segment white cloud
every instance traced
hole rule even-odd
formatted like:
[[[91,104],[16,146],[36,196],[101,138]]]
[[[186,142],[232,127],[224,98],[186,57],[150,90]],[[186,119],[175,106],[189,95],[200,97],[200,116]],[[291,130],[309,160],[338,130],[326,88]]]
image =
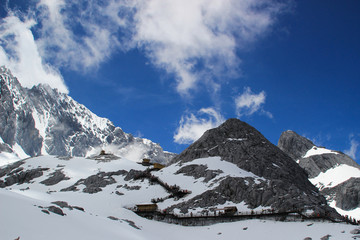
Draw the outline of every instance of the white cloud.
[[[263,34],[271,27],[275,20],[275,16],[282,10],[282,6],[270,0],[260,0],[256,1],[240,0],[138,0],[136,5],[135,22],[136,29],[134,39],[137,44],[143,47],[154,64],[158,67],[163,68],[169,73],[175,74],[177,81],[177,91],[182,94],[187,94],[191,89],[195,89],[201,81],[207,82],[203,74],[210,75],[212,79],[218,79],[223,75],[236,74],[240,60],[236,55],[237,50],[246,46]]]
[[[88,1],[84,2],[80,1],[50,0],[42,0],[37,4],[37,8],[40,13],[38,18],[42,25],[39,30],[40,36],[37,41],[42,50],[42,54],[45,59],[50,60],[58,66],[65,66],[77,70],[87,71],[97,67],[108,59],[115,52],[121,47],[117,34],[120,27],[124,27],[124,22],[118,13],[123,4],[115,0],[102,4],[95,1]]]
[[[197,116],[193,114],[183,115],[179,123],[179,126],[174,135],[174,142],[181,144],[189,144],[195,141],[203,135],[206,130],[214,128],[218,126],[225,121],[224,117],[218,112],[212,108],[203,108],[198,111]]]
[[[264,114],[270,118],[273,118],[273,115],[269,112],[264,110],[262,106],[265,102],[266,98],[266,93],[263,91],[259,92],[261,93],[256,94],[251,91],[250,87],[246,87],[243,93],[235,98],[236,112],[237,116],[240,117],[246,115],[244,116],[249,116],[257,112]]]
[[[348,155],[355,160],[356,158],[358,148],[359,144],[359,142],[354,139],[353,140],[353,136],[350,136],[351,140],[350,143],[350,147],[349,149],[344,151],[344,153]]]
[[[9,16],[1,20],[0,31],[0,65],[4,65],[11,69],[14,75],[17,76],[22,85],[26,87],[31,87],[36,84],[42,83],[46,83],[62,92],[69,92],[61,76],[58,71],[49,65],[43,63],[42,58],[39,53],[37,45],[32,34],[31,29],[36,23],[33,19],[26,19],[25,21],[21,21],[17,16]]]
[[[22,21],[15,17],[6,18],[15,25],[1,24],[2,31],[16,30],[13,26],[21,26],[21,34],[17,38],[25,41],[12,45],[11,50],[18,54],[25,53],[27,61],[20,67],[27,70],[19,71],[24,77],[28,76],[28,69],[37,69],[39,78],[49,77],[60,86],[65,87],[61,78],[56,70],[65,67],[73,70],[86,72],[95,69],[108,60],[115,53],[119,51],[126,51],[136,48],[143,50],[154,66],[159,68],[174,76],[178,93],[187,96],[191,90],[197,89],[200,85],[219,88],[223,78],[236,76],[239,72],[239,65],[241,61],[237,55],[237,51],[243,49],[270,30],[279,14],[283,11],[284,5],[273,0],[134,0],[85,1],[55,0],[40,0],[29,11],[29,15],[36,16],[36,20]],[[9,59],[12,53],[2,48],[0,52],[0,60],[6,62],[21,63],[21,61],[14,62],[15,58]],[[1,35],[2,47],[5,40]],[[23,56],[19,56],[21,60],[25,61]]]

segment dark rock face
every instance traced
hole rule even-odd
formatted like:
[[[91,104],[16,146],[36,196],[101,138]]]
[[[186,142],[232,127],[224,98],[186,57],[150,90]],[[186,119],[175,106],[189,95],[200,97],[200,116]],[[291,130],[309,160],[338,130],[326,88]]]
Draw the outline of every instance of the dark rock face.
[[[188,165],[184,167],[183,167],[176,172],[176,174],[179,174],[183,173],[184,175],[188,175],[192,176],[196,179],[203,177],[205,179],[202,181],[207,182],[214,178],[219,174],[223,173],[223,171],[219,170],[208,170],[206,165]]]
[[[47,179],[41,182],[39,182],[47,186],[51,186],[56,184],[64,180],[68,180],[71,178],[66,177],[64,173],[60,170],[56,170],[55,172],[51,173],[51,176]]]
[[[358,164],[348,156],[338,151],[334,151],[334,153],[327,153],[318,155],[314,155],[306,158],[303,158],[307,151],[316,146],[309,140],[303,137],[292,131],[287,131],[282,133],[278,142],[278,147],[287,154],[295,160],[299,160],[299,165],[308,173],[310,178],[316,177],[320,172],[325,172],[331,168],[341,164],[345,164],[353,167],[360,168]]]
[[[4,180],[0,180],[0,188],[4,188],[12,185],[17,184],[29,183],[30,181],[43,175],[43,172],[49,170],[48,168],[40,168],[40,167],[35,169],[25,170],[22,168],[18,168],[7,174]]]
[[[115,179],[111,176],[118,175],[126,175],[128,172],[124,170],[118,170],[120,171],[112,172],[101,172],[95,175],[89,176],[89,177],[85,179],[81,179],[78,181],[73,185],[60,191],[78,191],[77,186],[81,185],[82,184],[86,186],[83,190],[83,192],[91,194],[96,193],[102,191],[102,188],[106,187],[108,185],[116,183]]]
[[[210,190],[192,199],[188,202],[180,204],[177,207],[184,209],[192,207],[201,207],[222,204],[227,201],[240,202],[245,201],[250,207],[255,208],[259,206],[269,206],[278,211],[290,211],[294,209],[302,209],[306,206],[322,215],[325,212],[329,212],[335,215],[334,210],[326,205],[326,200],[318,194],[318,190],[309,182],[306,172],[297,165],[295,161],[271,143],[259,132],[248,124],[237,119],[230,119],[217,128],[209,130],[197,141],[179,155],[173,159],[173,162],[180,164],[191,161],[195,159],[220,155],[221,159],[235,164],[240,168],[253,173],[258,176],[266,180],[255,181],[251,178],[240,178],[228,177],[221,181],[219,186],[215,190]],[[194,176],[193,169],[187,169],[190,171],[184,173]]]
[[[0,168],[0,178],[4,177],[6,175],[11,173],[14,169],[18,169],[19,167],[25,163],[25,161],[21,160],[23,161],[18,161],[12,164],[6,166],[2,168]]]
[[[286,131],[281,136],[279,140],[279,146],[284,152],[293,157],[294,160],[298,160],[299,164],[308,174],[309,178],[313,178],[326,171],[339,165],[346,165],[360,169],[360,167],[353,159],[341,152],[337,151],[333,151],[333,153],[325,153],[304,158],[304,156],[309,149],[316,146],[311,143],[311,141],[291,131]],[[321,189],[321,193],[325,196],[336,201],[336,206],[344,210],[351,210],[360,207],[360,178],[350,178],[352,176],[348,176],[350,179],[334,187]]]
[[[346,155],[342,153],[338,152],[338,154],[333,154],[329,153],[329,154],[314,155],[307,158],[300,158],[299,163],[300,167],[302,167],[308,173],[309,177],[309,178],[313,178],[317,176],[322,172],[325,172],[330,169],[336,166],[341,164],[345,164],[353,167],[360,168],[358,164],[356,162]]]
[[[202,137],[179,155],[174,158],[171,162],[177,162],[184,163],[199,158],[214,156],[220,156],[222,159],[235,164],[239,167],[245,170],[253,173],[258,176],[273,179],[286,177],[293,180],[299,181],[307,179],[305,172],[299,168],[296,163],[279,149],[271,143],[259,132],[248,124],[237,119],[230,119],[217,128],[206,131]]]
[[[334,196],[334,200],[336,201],[336,207],[338,207],[344,210],[352,210],[360,207],[360,178],[350,178],[350,179],[332,188],[327,188],[322,191],[325,195]]]
[[[278,147],[283,151],[289,155],[291,157],[296,160],[300,158],[305,155],[307,151],[311,149],[315,144],[306,138],[301,136],[296,133],[292,131],[289,130],[282,133],[278,142]]]
[[[54,206],[50,206],[49,208],[48,206],[48,211],[52,212],[61,216],[65,216],[65,213],[63,212],[61,208]]]
[[[4,143],[0,143],[0,152],[4,152],[11,153],[13,152],[9,145]]]

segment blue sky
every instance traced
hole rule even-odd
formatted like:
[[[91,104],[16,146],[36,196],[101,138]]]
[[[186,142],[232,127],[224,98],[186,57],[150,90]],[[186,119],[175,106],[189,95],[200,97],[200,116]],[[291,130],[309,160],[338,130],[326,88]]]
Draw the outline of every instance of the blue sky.
[[[169,151],[179,153],[207,129],[218,125],[226,119],[236,117],[251,124],[276,145],[282,131],[291,129],[325,147],[346,152],[360,162],[359,144],[360,140],[360,98],[359,89],[360,71],[360,2],[356,0],[342,1],[306,1],[192,0],[77,1],[57,0],[25,1],[10,1],[1,2],[0,49],[0,64],[9,66],[24,85],[29,87],[39,83],[47,83],[65,92],[100,116],[108,118],[129,133],[150,139]]]

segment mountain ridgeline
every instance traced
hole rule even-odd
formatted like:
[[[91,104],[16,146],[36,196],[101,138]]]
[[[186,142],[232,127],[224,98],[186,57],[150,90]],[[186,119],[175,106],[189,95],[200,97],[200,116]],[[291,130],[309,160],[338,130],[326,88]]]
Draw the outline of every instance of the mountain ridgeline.
[[[118,192],[117,197],[130,204],[135,204],[132,194],[139,194],[133,191],[141,191],[150,193],[141,197],[141,202],[157,202],[159,209],[174,213],[204,212],[216,214],[217,208],[231,205],[248,210],[269,211],[273,213],[290,214],[297,213],[333,219],[340,219],[340,215],[333,209],[347,211],[360,209],[360,196],[359,192],[360,167],[349,157],[343,153],[315,146],[311,141],[291,131],[286,131],[281,135],[278,146],[273,145],[258,131],[248,124],[237,119],[229,119],[218,127],[205,132],[203,136],[178,155],[166,152],[158,145],[146,139],[137,138],[117,127],[108,119],[99,117],[64,93],[61,93],[47,85],[37,85],[30,89],[23,87],[5,66],[0,68],[0,158],[5,153],[14,154],[21,158],[43,155],[53,155],[59,157],[49,157],[29,158],[0,168],[0,188],[25,183],[31,187],[31,180],[36,179],[35,184],[54,186],[53,192],[69,192],[81,191],[81,186],[87,186],[82,191],[87,194],[102,194],[107,197],[106,188],[112,189],[110,194]],[[72,161],[84,164],[96,164],[91,161],[99,161],[106,166],[95,175],[93,171],[84,173],[81,179],[77,176],[73,176]],[[105,161],[89,158],[70,158],[74,156],[82,157],[108,147],[113,149],[118,157]],[[133,162],[148,157],[154,162],[162,163],[169,166],[157,172]],[[154,180],[169,188],[184,190],[180,199],[153,185]],[[336,180],[329,180],[330,174],[338,174]],[[46,163],[46,159],[54,161],[53,165]],[[120,168],[126,165],[129,169],[125,170]],[[148,184],[143,178],[150,178]],[[47,166],[40,166],[36,161]],[[28,162],[34,162],[33,166],[29,165]],[[131,159],[135,154],[137,159]],[[130,183],[139,185],[129,186]],[[345,175],[350,171],[352,175]],[[131,164],[125,161],[132,160]]]
[[[20,158],[44,154],[66,156],[85,156],[92,150],[98,148],[106,148],[108,145],[117,150],[117,154],[125,154],[129,151],[136,149],[141,153],[139,158],[144,157],[148,157],[158,162],[165,163],[174,155],[164,152],[159,145],[148,140],[134,137],[130,134],[125,133],[120,127],[115,127],[111,121],[105,118],[98,117],[88,109],[74,100],[66,94],[61,93],[47,85],[40,84],[30,89],[22,87],[16,77],[14,77],[8,69],[0,66],[0,151],[17,154]]]
[[[240,202],[244,201],[253,208],[261,206],[267,206],[280,211],[292,211],[295,209],[310,209],[322,215],[328,214],[336,216],[335,211],[326,205],[326,200],[318,192],[318,190],[309,182],[307,173],[290,157],[271,143],[259,132],[248,124],[237,119],[229,119],[217,128],[206,131],[202,137],[173,159],[172,162],[178,164],[189,164],[195,159],[218,156],[223,160],[234,164],[240,168],[251,173],[259,177],[256,181],[245,178],[229,177],[223,179],[218,188],[207,192],[188,202],[179,204],[179,208],[199,207],[206,202],[210,205],[216,203],[220,204],[229,201]],[[193,168],[189,168],[187,173],[184,168],[186,174],[195,176],[196,172]]]
[[[278,144],[278,147],[290,156],[298,163],[300,167],[304,169],[309,174],[309,179],[320,191],[326,198],[330,205],[337,208],[342,214],[351,216],[359,220],[360,206],[360,167],[355,161],[345,154],[341,152],[327,149],[323,147],[316,146],[314,143],[292,131],[286,131],[281,134]]]

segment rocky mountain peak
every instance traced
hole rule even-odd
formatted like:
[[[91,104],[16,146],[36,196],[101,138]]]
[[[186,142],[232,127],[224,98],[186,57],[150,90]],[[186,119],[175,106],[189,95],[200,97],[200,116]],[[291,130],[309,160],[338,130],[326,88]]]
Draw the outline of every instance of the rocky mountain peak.
[[[139,159],[133,159],[137,162],[142,157],[152,158],[155,161],[165,163],[174,155],[165,153],[159,145],[148,140],[133,137],[131,134],[125,133],[120,127],[116,127],[109,119],[99,117],[84,106],[66,94],[61,93],[45,84],[40,84],[31,88],[32,89],[22,87],[17,78],[12,75],[10,70],[5,67],[0,67],[0,141],[1,149],[6,149],[7,152],[13,152],[20,158],[25,158],[30,156],[45,155],[76,156],[85,156],[93,151],[100,151],[101,148],[108,147],[116,151],[121,155],[131,155],[130,153],[134,151],[138,151]]]
[[[320,191],[326,198],[331,206],[335,206],[340,213],[344,215],[344,213],[357,219],[359,214],[355,213],[360,210],[360,205],[359,201],[360,197],[360,189],[359,185],[360,179],[360,167],[355,161],[345,154],[339,151],[330,150],[323,147],[316,146],[309,140],[299,135],[292,131],[285,131],[280,137],[278,146],[291,157],[308,173],[309,179]]]
[[[282,133],[278,142],[278,147],[287,154],[291,157],[298,162],[301,167],[306,170],[310,178],[317,176],[320,172],[325,172],[330,169],[342,164],[354,167],[359,169],[359,165],[347,155],[341,152],[327,149],[326,148],[317,146],[307,138],[301,136],[293,131],[286,131]]]
[[[218,199],[219,203],[227,201],[239,202],[243,201],[255,208],[259,206],[270,206],[275,209],[281,209],[284,211],[290,211],[290,209],[308,207],[317,212],[334,212],[327,207],[325,199],[319,195],[317,189],[308,181],[308,177],[305,171],[290,157],[271,143],[258,131],[253,127],[248,124],[237,119],[229,119],[218,127],[207,131],[202,136],[179,155],[172,160],[178,166],[185,165],[180,171],[187,175],[194,175],[198,174],[197,170],[201,167],[195,164],[198,159],[208,159],[208,161],[213,161],[214,157],[219,157],[223,161],[229,162],[236,165],[240,169],[247,171],[262,179],[257,182],[248,177],[234,177],[228,176],[222,180],[219,186],[213,190],[203,194],[187,203],[183,203],[179,208],[198,207],[197,201],[210,205],[215,204],[208,199]]]
[[[228,161],[235,164],[242,169],[249,171],[259,176],[267,178],[278,178],[281,176],[287,176],[290,178],[295,178],[305,181],[307,177],[303,170],[286,154],[270,142],[258,131],[253,127],[246,123],[238,119],[229,119],[217,128],[211,129],[205,132],[203,136],[172,160],[174,162],[187,162],[199,158],[215,156],[219,156],[224,160]]]
[[[285,152],[291,157],[296,160],[300,158],[305,155],[308,150],[309,150],[316,145],[313,142],[306,138],[302,136],[301,136],[295,132],[290,130],[289,130],[282,133],[278,142],[278,146],[281,150]]]

